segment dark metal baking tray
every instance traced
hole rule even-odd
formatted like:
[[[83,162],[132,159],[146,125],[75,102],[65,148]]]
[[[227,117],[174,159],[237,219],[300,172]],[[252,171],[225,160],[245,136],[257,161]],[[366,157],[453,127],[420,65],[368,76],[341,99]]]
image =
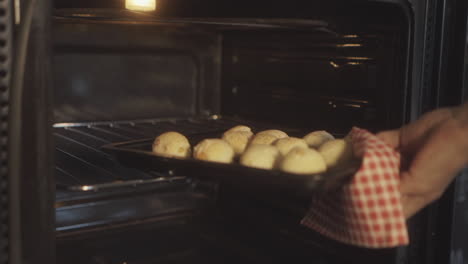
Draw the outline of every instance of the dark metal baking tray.
[[[152,144],[155,138],[148,138],[146,139],[136,140],[110,144],[103,146],[103,150],[115,156],[119,162],[125,166],[136,168],[143,170],[154,171],[176,176],[184,176],[198,179],[215,181],[248,191],[253,191],[258,193],[283,194],[288,196],[293,195],[297,197],[309,197],[315,194],[322,194],[335,191],[339,189],[348,182],[360,167],[360,161],[354,160],[345,166],[338,169],[330,170],[325,173],[310,175],[300,175],[287,173],[277,170],[269,170],[257,169],[243,166],[238,163],[228,164],[217,163],[197,160],[192,158],[186,159],[169,158],[158,156],[152,152]],[[208,138],[220,138],[222,134],[222,130],[221,132],[186,135],[193,146],[202,140]]]

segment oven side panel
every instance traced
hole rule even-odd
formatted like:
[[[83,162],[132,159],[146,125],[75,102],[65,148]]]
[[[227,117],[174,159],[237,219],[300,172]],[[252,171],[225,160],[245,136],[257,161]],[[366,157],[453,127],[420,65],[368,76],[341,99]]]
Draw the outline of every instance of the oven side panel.
[[[439,107],[458,105],[466,100],[466,70],[467,2],[462,0],[411,0],[414,16],[414,35],[412,77],[413,88],[411,98],[409,121],[416,119],[424,113]],[[466,249],[466,242],[464,245],[466,234],[465,230],[459,228],[461,223],[466,223],[466,202],[464,196],[466,196],[466,170],[457,179],[447,190],[441,199],[427,207],[409,221],[411,243],[406,249],[407,262],[436,263],[462,263],[463,253]]]

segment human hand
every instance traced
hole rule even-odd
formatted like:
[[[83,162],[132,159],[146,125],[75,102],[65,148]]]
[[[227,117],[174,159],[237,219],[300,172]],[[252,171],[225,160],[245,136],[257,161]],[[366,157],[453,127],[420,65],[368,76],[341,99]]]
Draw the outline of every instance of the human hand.
[[[381,132],[377,136],[401,153],[401,167],[400,172],[401,178],[400,189],[401,187],[403,209],[406,219],[412,216],[427,205],[440,197],[459,171],[468,165],[468,104],[459,107],[451,108],[444,108],[427,113],[418,120],[395,130]]]

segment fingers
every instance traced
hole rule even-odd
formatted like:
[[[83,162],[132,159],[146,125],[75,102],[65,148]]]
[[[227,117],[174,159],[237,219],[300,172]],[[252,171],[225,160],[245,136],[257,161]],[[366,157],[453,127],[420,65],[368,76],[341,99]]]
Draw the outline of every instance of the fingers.
[[[397,130],[391,130],[378,133],[377,136],[379,138],[389,145],[390,146],[395,149],[399,147],[400,145],[400,129],[395,129]]]
[[[403,209],[406,217],[410,217],[427,205],[439,198],[456,175],[466,164],[466,151],[467,145],[462,142],[466,142],[466,134],[450,122],[445,122],[444,125],[433,131],[420,147],[416,153],[408,170],[401,173],[400,189],[402,194]]]
[[[454,118],[453,110],[449,109],[440,109],[423,115],[420,119],[397,130],[387,131],[378,134],[379,137],[391,146],[399,150],[402,155],[400,180],[400,188],[402,196],[403,213],[407,219],[429,204],[440,197],[456,175],[464,166],[468,165],[468,143],[467,130],[460,118]]]
[[[434,131],[421,146],[415,155],[407,172],[402,173],[401,182],[401,191],[406,194],[412,194],[419,195],[423,194],[431,196],[430,198],[436,198],[442,193],[458,172],[465,166],[466,158],[466,146],[462,143],[467,140],[465,139],[466,135],[452,126],[449,122],[442,127]]]

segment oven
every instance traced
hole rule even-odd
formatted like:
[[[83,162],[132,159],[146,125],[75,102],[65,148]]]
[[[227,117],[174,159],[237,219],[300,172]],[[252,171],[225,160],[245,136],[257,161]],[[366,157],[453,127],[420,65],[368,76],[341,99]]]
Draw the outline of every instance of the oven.
[[[271,1],[255,0],[219,1],[157,0],[155,11],[126,10],[124,1],[0,0],[0,93],[1,97],[0,246],[0,264],[43,263],[302,263],[463,263],[463,255],[468,253],[466,238],[466,210],[467,176],[461,174],[443,197],[408,222],[412,244],[402,248],[372,250],[342,244],[328,239],[298,224],[308,209],[309,200],[303,197],[271,195],[261,184],[241,177],[232,184],[200,177],[188,176],[171,168],[141,168],[129,166],[103,149],[104,145],[156,137],[162,132],[174,130],[187,134],[206,134],[219,132],[242,123],[258,130],[275,127],[301,134],[314,130],[325,130],[343,136],[355,125],[373,132],[398,127],[437,107],[460,104],[466,96],[466,43],[468,2],[455,0],[387,0]]]

